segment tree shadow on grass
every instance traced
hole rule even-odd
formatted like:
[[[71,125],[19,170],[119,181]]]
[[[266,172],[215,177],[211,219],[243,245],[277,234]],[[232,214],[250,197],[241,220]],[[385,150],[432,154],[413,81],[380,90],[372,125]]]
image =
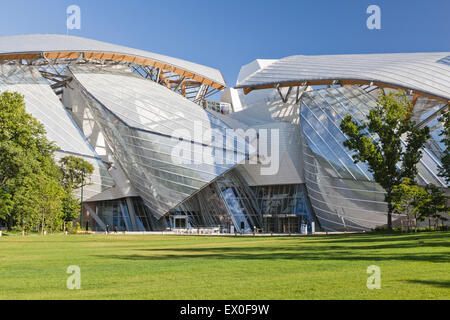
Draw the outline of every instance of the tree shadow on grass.
[[[411,242],[406,246],[412,246],[420,242],[427,242],[427,246],[439,246],[450,247],[450,232],[424,232],[416,234],[384,233],[377,234],[371,233],[349,234],[312,235],[305,237],[299,237],[281,236],[269,237],[271,236],[252,238],[253,237],[242,238],[238,236],[230,239],[237,240],[275,240],[281,242],[292,242],[297,240],[300,243],[334,244],[339,244],[340,243],[344,245],[350,244],[355,244],[396,242],[396,244],[386,244],[385,248],[389,247],[393,248],[403,242]],[[250,244],[253,241],[249,241]],[[381,248],[378,244],[377,246]]]
[[[450,247],[448,233],[428,234],[424,236],[416,235],[400,236],[390,235],[386,238],[372,235],[333,236],[321,239],[309,238],[287,238],[292,240],[284,245],[279,243],[275,245],[269,243],[265,246],[261,243],[249,241],[247,246],[243,247],[241,242],[235,245],[231,243],[224,247],[218,247],[213,243],[208,243],[203,247],[188,247],[184,246],[174,247],[139,249],[133,250],[143,254],[115,255],[102,255],[97,257],[112,259],[143,261],[173,260],[184,259],[209,259],[232,260],[270,260],[329,261],[368,261],[372,263],[384,261],[407,261],[441,263],[450,262],[450,254],[446,252],[431,252],[430,248],[445,248]],[[420,252],[410,252],[416,248],[421,248]]]
[[[437,281],[427,280],[408,280],[407,282],[415,284],[427,285],[432,286],[443,288],[450,288],[450,280],[441,280]]]
[[[231,246],[216,248],[218,247],[199,247],[201,248],[191,247],[163,248],[135,249],[140,251],[157,252],[171,251],[178,252],[186,252],[190,251],[201,252],[208,252],[214,250],[220,250],[223,252],[239,250],[258,251],[297,251],[306,252],[310,251],[321,252],[344,250],[344,251],[348,250],[355,251],[362,250],[368,252],[376,250],[393,249],[403,249],[401,250],[419,248],[450,248],[450,241],[445,243],[440,242],[438,243],[421,241],[423,242],[415,241],[411,241],[407,243],[384,244],[378,245],[357,245],[353,244],[345,245],[324,245],[324,243],[313,245],[306,245],[310,243],[301,244],[303,243],[297,245],[292,243],[286,246],[266,246],[262,247],[258,246],[251,246],[245,247]]]
[[[304,251],[300,252],[296,251],[286,252],[288,250],[273,248],[224,248],[194,249],[190,248],[188,249],[180,249],[150,250],[146,252],[148,254],[114,255],[97,255],[98,258],[143,261],[177,260],[188,259],[207,259],[230,260],[287,260],[310,261],[346,261],[350,262],[365,261],[372,263],[386,261],[404,261],[419,262],[450,263],[449,253],[441,253],[430,254],[420,253],[411,253],[407,254],[403,253],[384,254],[376,253],[365,253],[363,252],[355,253],[349,250],[345,251],[329,251],[318,250],[307,252]]]
[[[374,242],[378,243],[383,242],[390,242],[419,241],[446,241],[448,246],[450,242],[450,232],[429,232],[427,233],[407,234],[395,233],[375,234],[371,233],[367,233],[348,235],[342,234],[338,235],[320,236],[315,236],[314,240],[320,240],[321,236],[324,240],[321,242],[326,243],[345,243],[354,242],[367,243]]]

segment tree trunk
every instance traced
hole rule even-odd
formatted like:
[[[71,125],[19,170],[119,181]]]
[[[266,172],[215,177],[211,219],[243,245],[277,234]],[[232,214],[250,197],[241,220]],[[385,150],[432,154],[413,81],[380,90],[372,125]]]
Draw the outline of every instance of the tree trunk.
[[[12,231],[13,230],[14,222],[12,216],[9,216],[7,219],[7,229],[8,231]]]
[[[42,223],[41,227],[42,231],[41,229],[42,233],[43,236],[44,234],[44,227],[45,219],[44,221],[45,217],[44,219],[44,214],[42,214]]]
[[[392,202],[393,197],[392,196],[392,192],[391,188],[386,189],[387,193],[385,197],[385,199],[388,204],[388,218],[387,225],[388,231],[392,231],[392,215],[394,211],[394,208]]]
[[[387,223],[388,231],[392,231],[392,219],[393,207],[391,203],[389,201],[388,204],[388,221]]]

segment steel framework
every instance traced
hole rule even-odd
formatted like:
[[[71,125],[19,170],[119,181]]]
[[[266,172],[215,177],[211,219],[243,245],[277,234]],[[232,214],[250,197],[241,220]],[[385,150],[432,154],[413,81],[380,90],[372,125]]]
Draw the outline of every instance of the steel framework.
[[[71,77],[66,75],[66,71],[68,66],[84,64],[91,64],[101,66],[124,65],[130,68],[132,72],[144,78],[164,86],[190,100],[197,104],[202,105],[205,99],[223,90],[224,86],[194,74],[166,64],[156,62],[138,58],[130,59],[130,57],[122,55],[100,54],[77,52],[63,52],[61,53],[12,54],[0,56],[0,64],[13,65],[22,65],[38,67],[43,77],[49,80],[52,88],[59,97],[62,93],[64,88],[71,81]]]

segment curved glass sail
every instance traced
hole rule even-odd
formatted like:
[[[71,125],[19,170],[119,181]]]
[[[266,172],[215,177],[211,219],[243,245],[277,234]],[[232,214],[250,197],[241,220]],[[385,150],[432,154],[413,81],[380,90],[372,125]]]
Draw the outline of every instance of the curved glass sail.
[[[162,216],[223,174],[247,158],[253,151],[245,139],[237,135],[224,123],[207,111],[165,87],[137,76],[130,72],[120,68],[108,68],[107,72],[102,68],[92,66],[78,67],[69,68],[75,82],[80,88],[82,95],[113,153],[135,188],[155,215]]]
[[[308,92],[303,97],[301,108],[301,122],[304,140],[303,144],[305,177],[312,206],[324,229],[332,231],[353,230],[366,230],[386,223],[387,206],[384,200],[384,190],[374,182],[373,176],[365,163],[355,164],[352,158],[353,153],[343,146],[346,137],[340,128],[340,124],[346,115],[350,115],[357,121],[365,121],[370,109],[376,106],[376,100],[361,88],[357,86],[329,88]],[[445,183],[438,175],[439,160],[427,146],[423,151],[423,157],[418,166],[418,182],[424,185],[430,183],[444,187]]]

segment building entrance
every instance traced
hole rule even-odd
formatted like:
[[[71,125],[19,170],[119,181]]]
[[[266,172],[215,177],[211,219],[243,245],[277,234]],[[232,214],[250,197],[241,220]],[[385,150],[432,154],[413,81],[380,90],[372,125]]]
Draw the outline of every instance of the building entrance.
[[[271,216],[266,215],[264,218],[264,233],[300,233],[301,217],[297,215],[279,215]]]
[[[187,221],[187,217],[185,216],[174,216],[174,228],[177,229],[187,229],[188,224]]]

